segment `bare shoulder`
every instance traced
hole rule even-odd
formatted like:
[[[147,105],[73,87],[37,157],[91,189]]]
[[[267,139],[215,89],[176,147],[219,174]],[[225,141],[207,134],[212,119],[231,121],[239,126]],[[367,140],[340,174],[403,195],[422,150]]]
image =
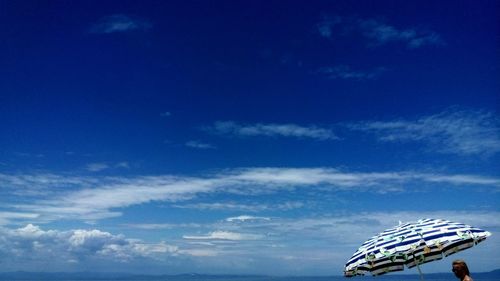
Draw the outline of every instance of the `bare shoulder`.
[[[473,281],[473,279],[469,276],[465,276],[463,280],[461,281]]]

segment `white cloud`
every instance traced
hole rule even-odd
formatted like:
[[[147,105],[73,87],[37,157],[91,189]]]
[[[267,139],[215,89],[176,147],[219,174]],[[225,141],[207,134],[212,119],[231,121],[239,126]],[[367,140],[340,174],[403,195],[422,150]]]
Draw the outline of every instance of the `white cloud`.
[[[91,172],[99,172],[110,168],[110,166],[108,164],[104,163],[91,163],[86,165],[86,170],[87,170]]]
[[[75,177],[43,173],[35,174],[0,174],[0,193],[9,194],[26,198],[46,196],[60,192],[61,190],[74,189],[78,189],[85,186],[95,186],[100,181],[96,178],[84,177]]]
[[[338,16],[333,16],[335,17],[329,16],[323,16],[322,20],[318,23],[316,25],[317,30],[321,36],[326,38],[330,38],[334,35],[333,33],[333,29],[334,27],[342,22],[342,18]]]
[[[298,218],[276,218],[271,221],[262,221],[258,222],[259,229],[268,233],[274,233],[273,237],[283,237],[282,244],[287,240],[303,237],[301,238],[305,245],[309,244],[305,240],[311,241],[316,240],[325,243],[333,243],[340,248],[340,246],[354,249],[372,236],[394,226],[398,225],[399,221],[406,222],[416,221],[425,218],[429,218],[444,219],[467,224],[494,232],[500,230],[500,223],[496,217],[500,216],[500,212],[494,211],[489,212],[477,211],[449,211],[445,210],[429,211],[399,211],[385,212],[384,211],[335,214],[329,216],[325,216]],[[241,224],[239,230],[244,232],[248,229],[252,229],[252,225]]]
[[[320,68],[317,73],[324,75],[330,79],[358,80],[372,80],[378,78],[386,69],[382,67],[376,68],[372,70],[367,71],[353,70],[350,66],[346,65],[336,65],[338,66],[324,67]]]
[[[394,192],[394,186],[402,186],[397,189],[400,193],[412,191],[403,187],[426,184],[442,188],[457,186],[483,186],[493,191],[500,189],[500,178],[475,175],[457,174],[421,173],[413,171],[407,172],[345,172],[331,168],[248,168],[228,170],[200,177],[151,176],[144,177],[102,177],[89,180],[78,178],[61,178],[62,184],[51,182],[56,186],[69,182],[82,184],[73,186],[70,190],[62,189],[55,193],[51,192],[48,197],[40,196],[28,203],[9,204],[10,211],[38,214],[44,220],[78,219],[85,220],[98,220],[122,215],[115,209],[153,202],[167,202],[179,206],[178,203],[204,195],[222,193],[244,196],[253,196],[261,194],[271,194],[281,192],[289,192],[298,189],[322,187],[323,192],[332,192],[346,190],[357,192],[365,192],[382,193]],[[293,205],[274,206],[283,209],[301,207]],[[28,183],[36,185],[37,176],[33,175]],[[15,181],[10,177],[3,177],[10,180],[6,183],[0,181],[0,186],[4,186],[10,182]],[[40,179],[43,184],[48,175],[42,175]],[[232,204],[219,203],[219,207]],[[249,210],[253,207],[257,210],[260,206],[249,206]],[[212,209],[217,206],[213,205],[205,207]],[[22,185],[24,177],[17,183]],[[53,176],[51,180],[58,179],[57,175]]]
[[[4,212],[0,211],[0,226],[9,224],[13,221],[18,221],[33,220],[39,217],[39,214],[34,213],[14,212]]]
[[[311,266],[314,270],[328,272],[334,267],[335,272],[342,272],[342,266],[361,244],[374,235],[397,225],[399,221],[408,222],[424,218],[441,218],[464,223],[493,232],[493,236],[474,249],[476,255],[481,256],[487,255],[490,259],[481,267],[494,269],[499,255],[496,237],[500,228],[500,222],[496,219],[500,213],[495,211],[490,212],[474,211],[449,211],[445,210],[427,211],[408,211],[394,210],[390,211],[338,213],[287,218],[274,216],[272,220],[252,220],[237,224],[226,220],[206,226],[217,230],[204,235],[187,235],[183,238],[188,241],[191,251],[208,251],[220,260],[225,262],[244,257],[262,259],[275,264],[285,257],[288,261],[285,266],[289,269],[295,267],[289,261],[295,260],[305,266]],[[261,236],[255,239],[244,239],[239,234],[249,234]],[[442,272],[442,268],[436,267],[433,271]],[[477,260],[470,259],[473,264],[477,264]]]
[[[188,147],[199,149],[215,149],[215,146],[211,145],[212,144],[205,143],[198,141],[189,141],[184,144]]]
[[[178,248],[175,246],[168,245],[164,242],[154,244],[135,239],[128,239],[121,235],[115,235],[95,229],[89,230],[79,229],[66,231],[52,230],[46,231],[35,225],[29,224],[24,227],[16,229],[8,229],[0,228],[0,262],[9,263],[21,263],[34,260],[49,260],[55,263],[77,263],[81,261],[98,260],[120,262],[127,262],[139,258],[155,258],[161,256],[169,256],[176,255]]]
[[[220,268],[227,271],[235,260],[245,261],[256,260],[271,264],[284,266],[282,274],[288,272],[297,266],[310,267],[311,272],[302,267],[297,273],[314,272],[341,274],[342,266],[361,244],[372,236],[386,229],[397,225],[399,221],[407,222],[425,218],[440,218],[469,224],[493,232],[492,236],[471,250],[472,256],[465,256],[475,267],[476,272],[495,268],[500,252],[498,240],[500,224],[498,211],[487,212],[470,210],[466,211],[449,211],[445,210],[423,211],[409,211],[394,210],[390,211],[336,213],[328,214],[312,214],[305,217],[275,217],[271,220],[246,220],[244,224],[226,220],[211,222],[201,227],[215,230],[193,235],[187,233],[198,233],[198,224],[194,230],[187,229],[180,231],[186,233],[175,245],[164,242],[153,243],[141,240],[133,239],[96,229],[62,231],[58,230],[44,230],[37,226],[31,225],[11,230],[0,227],[0,264],[2,269],[11,264],[10,270],[27,269],[26,262],[50,260],[52,264],[61,262],[63,268],[76,264],[87,266],[93,262],[103,264],[114,262],[121,264],[125,268],[145,259],[152,262],[156,260],[167,266],[180,261],[188,262],[184,270],[191,268],[188,260],[193,258],[203,264],[219,263]],[[437,267],[425,265],[425,272],[442,272],[442,264]],[[273,272],[267,268],[263,268],[264,272]],[[141,263],[148,268],[148,263]],[[284,258],[286,263],[280,264]],[[210,258],[217,256],[216,260]]]
[[[400,42],[405,43],[408,48],[413,49],[419,48],[428,45],[440,46],[446,44],[441,36],[436,32],[414,28],[399,28],[378,20],[370,19],[363,19],[354,17],[326,16],[316,25],[317,30],[321,37],[332,39],[336,33],[341,35],[354,34],[359,34],[369,40],[369,45],[374,46],[384,45],[391,42]]]
[[[192,228],[202,227],[201,226],[200,224],[192,223],[179,224],[163,223],[151,223],[147,224],[143,223],[141,224],[127,224],[123,225],[129,228],[133,228],[150,230],[169,229]]]
[[[130,168],[130,166],[128,162],[120,162],[116,164],[115,167],[118,168],[126,168],[126,169]]]
[[[90,32],[93,33],[109,34],[111,33],[146,30],[150,29],[153,26],[150,22],[143,20],[131,17],[127,15],[119,14],[108,16],[102,18],[95,24],[91,27]]]
[[[382,45],[394,41],[398,41],[406,43],[408,48],[418,48],[427,45],[443,45],[444,42],[440,35],[431,31],[422,31],[415,29],[400,29],[382,22],[375,20],[359,20],[359,25],[365,37],[372,40],[377,45]]]
[[[377,121],[368,121],[349,125],[351,129],[369,132],[376,134],[381,141],[391,142],[402,141],[414,141],[427,143],[431,149],[439,152],[463,155],[483,155],[488,156],[500,152],[500,118],[492,113],[481,111],[451,109],[434,115],[426,116],[413,120]]]
[[[215,122],[213,126],[206,128],[210,131],[218,134],[227,135],[249,137],[255,136],[278,137],[310,138],[320,140],[334,140],[339,138],[329,129],[312,126],[302,126],[294,124],[263,124],[259,123],[255,124],[249,124],[245,125],[230,121],[218,121],[220,122]]]
[[[234,241],[247,240],[255,240],[260,239],[264,237],[263,235],[247,233],[240,233],[225,231],[213,231],[206,235],[192,236],[188,235],[184,235],[183,238],[189,240],[230,240]]]
[[[99,172],[110,169],[116,168],[129,169],[130,167],[129,163],[125,161],[123,161],[115,164],[101,163],[103,162],[97,163],[90,163],[86,165],[85,169],[90,172]]]
[[[174,204],[173,207],[180,208],[194,209],[207,210],[233,210],[249,212],[275,211],[277,210],[282,211],[286,211],[301,208],[305,205],[303,204],[305,203],[299,202],[288,201],[288,202],[269,204],[257,203],[251,204],[247,204],[236,202],[222,202],[202,203],[178,204]]]
[[[183,254],[186,254],[191,256],[200,257],[214,257],[218,255],[219,254],[218,251],[211,249],[188,249],[184,250],[180,250],[179,252]]]
[[[266,217],[261,217],[246,215],[242,215],[240,216],[234,217],[230,217],[226,219],[226,221],[231,222],[236,222],[240,221],[241,222],[259,220],[270,220],[270,218]]]

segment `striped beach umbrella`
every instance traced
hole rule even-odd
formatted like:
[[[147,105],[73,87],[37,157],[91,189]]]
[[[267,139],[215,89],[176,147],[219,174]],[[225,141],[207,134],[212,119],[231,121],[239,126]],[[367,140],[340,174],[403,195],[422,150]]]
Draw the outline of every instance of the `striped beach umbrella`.
[[[442,259],[442,258],[471,247],[486,239],[491,233],[478,228],[463,224],[440,219],[423,219],[416,222],[402,223],[375,236],[365,242],[361,246],[347,262],[345,267],[344,276],[349,277],[368,274],[379,275],[395,271],[402,271],[406,267],[411,268],[417,266],[422,280],[423,278],[419,265],[436,260]]]

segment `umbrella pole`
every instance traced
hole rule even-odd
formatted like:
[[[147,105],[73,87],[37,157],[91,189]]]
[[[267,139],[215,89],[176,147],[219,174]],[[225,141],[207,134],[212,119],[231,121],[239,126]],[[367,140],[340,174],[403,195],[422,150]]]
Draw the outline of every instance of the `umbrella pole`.
[[[424,281],[423,275],[419,265],[418,262],[416,264],[418,271],[420,275],[420,280],[423,281]]]

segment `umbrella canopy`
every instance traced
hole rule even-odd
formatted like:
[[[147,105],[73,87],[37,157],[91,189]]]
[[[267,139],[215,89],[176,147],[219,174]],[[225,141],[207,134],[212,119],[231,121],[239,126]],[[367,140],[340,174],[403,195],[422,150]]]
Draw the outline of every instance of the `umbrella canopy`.
[[[416,222],[412,222],[398,225],[379,234],[366,241],[354,254],[346,263],[344,275],[348,277],[370,273],[373,275],[379,275],[390,272],[403,270],[405,265],[410,268],[421,264],[440,259],[444,256],[448,256],[462,250],[469,248],[486,239],[491,233],[487,231],[467,225],[439,219],[423,219]]]

